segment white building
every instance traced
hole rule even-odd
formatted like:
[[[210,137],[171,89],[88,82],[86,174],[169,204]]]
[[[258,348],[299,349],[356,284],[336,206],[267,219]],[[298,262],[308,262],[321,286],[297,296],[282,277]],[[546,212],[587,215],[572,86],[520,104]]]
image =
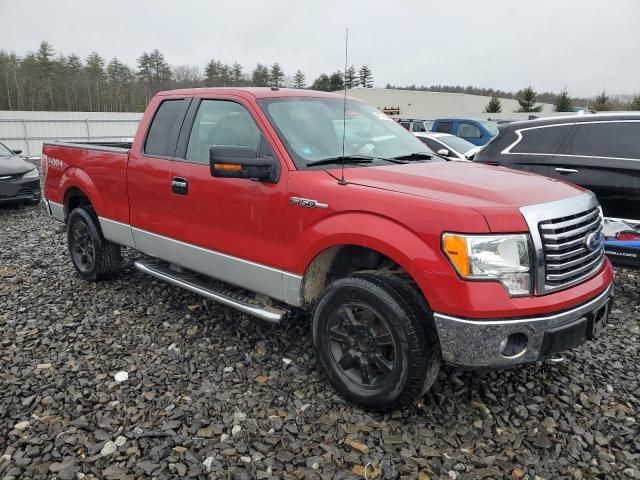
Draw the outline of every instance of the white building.
[[[381,109],[393,109],[398,108],[400,117],[432,119],[445,116],[494,118],[515,119],[527,118],[530,114],[512,113],[520,107],[518,101],[513,99],[500,99],[502,106],[502,114],[484,114],[483,112],[491,97],[465,94],[392,89],[364,88],[348,89],[348,95],[361,99]],[[553,104],[537,103],[543,105],[542,114],[546,116],[553,112]]]

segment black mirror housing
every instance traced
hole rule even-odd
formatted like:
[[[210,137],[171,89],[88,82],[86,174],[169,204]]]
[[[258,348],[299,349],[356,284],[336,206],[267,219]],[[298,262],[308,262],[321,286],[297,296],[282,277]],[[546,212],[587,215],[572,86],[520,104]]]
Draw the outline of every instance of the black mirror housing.
[[[258,151],[254,148],[243,146],[215,145],[210,147],[210,172],[213,177],[230,178],[240,178],[272,183],[276,183],[279,178],[279,163],[277,159],[272,156],[266,156],[258,157]]]
[[[16,149],[12,150],[13,153],[17,155],[21,154],[22,152],[22,150],[20,149]]]

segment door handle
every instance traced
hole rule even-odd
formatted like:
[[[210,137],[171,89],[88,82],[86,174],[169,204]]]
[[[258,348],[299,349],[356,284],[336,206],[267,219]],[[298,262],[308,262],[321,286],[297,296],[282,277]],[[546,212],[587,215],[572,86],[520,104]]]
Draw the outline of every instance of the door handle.
[[[576,169],[564,168],[555,168],[555,171],[561,173],[569,174],[570,173],[577,173],[580,171]]]
[[[177,194],[184,195],[188,194],[188,182],[185,178],[177,177],[173,177],[171,183],[172,188],[172,192]]]

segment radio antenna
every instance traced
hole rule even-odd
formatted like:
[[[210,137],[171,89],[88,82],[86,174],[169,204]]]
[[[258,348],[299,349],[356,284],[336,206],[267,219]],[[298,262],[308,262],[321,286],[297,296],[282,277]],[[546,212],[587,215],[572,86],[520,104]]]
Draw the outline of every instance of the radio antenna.
[[[345,185],[346,183],[344,176],[345,160],[345,148],[346,126],[346,114],[347,92],[347,82],[348,48],[348,35],[349,31],[346,27],[345,34],[345,61],[343,77],[344,94],[343,101],[343,124],[342,147],[342,162],[341,177],[338,183],[341,185]]]

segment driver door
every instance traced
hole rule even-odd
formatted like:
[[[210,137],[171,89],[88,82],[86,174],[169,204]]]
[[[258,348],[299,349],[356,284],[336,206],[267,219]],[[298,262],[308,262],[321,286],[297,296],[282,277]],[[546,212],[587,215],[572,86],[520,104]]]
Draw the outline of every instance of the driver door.
[[[283,163],[278,183],[266,183],[245,179],[212,177],[209,163],[209,150],[212,145],[239,145],[253,148],[261,155],[276,155],[263,133],[250,106],[239,97],[221,96],[194,100],[187,115],[172,168],[172,181],[181,187],[172,191],[171,216],[180,219],[179,225],[171,235],[176,241],[177,264],[207,275],[279,299],[283,297],[282,267],[284,214],[287,203],[286,186],[288,172]]]

